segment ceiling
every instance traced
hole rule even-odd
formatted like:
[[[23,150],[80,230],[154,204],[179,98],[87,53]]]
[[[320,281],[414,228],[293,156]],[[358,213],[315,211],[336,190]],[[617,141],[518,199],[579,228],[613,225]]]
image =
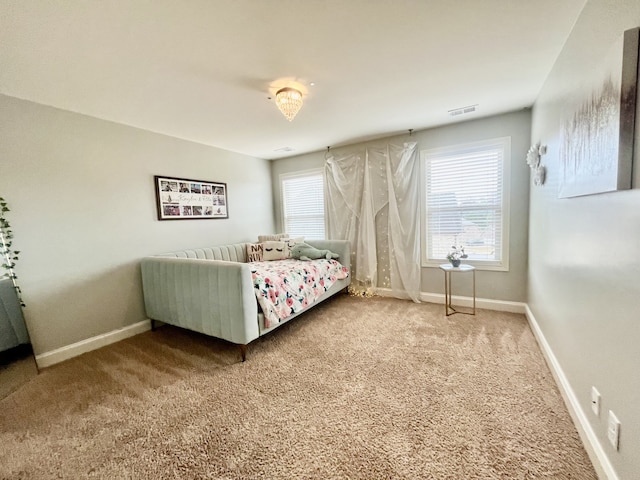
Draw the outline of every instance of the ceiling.
[[[0,93],[261,158],[275,159],[398,133],[516,110],[533,105],[586,0],[160,0],[106,0],[102,1],[0,0]],[[304,105],[293,122],[287,122],[270,97],[283,86],[296,86],[304,92]],[[478,104],[474,113],[452,117],[448,110]]]

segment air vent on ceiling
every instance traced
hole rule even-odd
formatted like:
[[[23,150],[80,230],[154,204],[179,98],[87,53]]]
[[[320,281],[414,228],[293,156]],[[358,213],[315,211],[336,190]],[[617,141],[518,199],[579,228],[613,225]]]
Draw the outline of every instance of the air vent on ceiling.
[[[476,105],[472,105],[454,109],[448,111],[451,116],[457,116],[474,112],[477,110],[478,104],[474,104]]]
[[[290,147],[286,146],[288,147],[285,147],[279,148],[274,151],[278,152],[291,152],[295,150],[294,148]]]

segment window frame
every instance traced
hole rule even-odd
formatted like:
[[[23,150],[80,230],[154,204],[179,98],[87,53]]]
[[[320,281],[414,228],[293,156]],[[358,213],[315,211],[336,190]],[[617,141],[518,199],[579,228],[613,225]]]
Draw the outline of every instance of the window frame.
[[[323,168],[316,168],[306,170],[284,173],[279,174],[280,202],[280,220],[283,233],[290,233],[286,231],[286,211],[284,190],[284,183],[286,180],[303,177],[321,176],[322,180],[323,206],[323,213],[324,239],[326,239],[327,233],[327,217],[326,213],[327,209],[327,191],[325,177],[325,173]],[[304,235],[305,239],[318,240]]]
[[[511,137],[507,136],[430,149],[421,150],[420,154],[421,164],[420,162],[421,215],[422,226],[421,231],[422,267],[436,267],[447,262],[446,258],[442,259],[428,259],[429,245],[427,187],[426,173],[428,169],[427,163],[430,158],[440,156],[458,155],[492,149],[498,147],[502,149],[502,174],[501,237],[501,258],[497,260],[464,260],[464,262],[474,266],[479,270],[496,271],[509,271],[509,240],[510,218],[510,193]]]

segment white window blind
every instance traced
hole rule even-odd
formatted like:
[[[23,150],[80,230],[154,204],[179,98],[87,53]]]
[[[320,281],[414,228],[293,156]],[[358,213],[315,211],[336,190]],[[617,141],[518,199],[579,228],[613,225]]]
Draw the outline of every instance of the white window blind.
[[[442,263],[453,245],[462,245],[469,256],[468,261],[473,264],[504,270],[508,269],[508,178],[506,174],[510,152],[510,137],[423,152],[425,191],[425,263]]]
[[[281,190],[283,209],[283,221],[284,231],[292,237],[298,237],[303,236],[309,239],[325,239],[324,188],[324,182],[322,170],[299,174],[281,176]]]

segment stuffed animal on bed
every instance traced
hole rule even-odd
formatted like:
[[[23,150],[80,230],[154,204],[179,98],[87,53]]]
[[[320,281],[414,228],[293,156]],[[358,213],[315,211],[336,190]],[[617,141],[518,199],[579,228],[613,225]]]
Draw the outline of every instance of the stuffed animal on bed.
[[[335,259],[339,258],[339,255],[328,250],[321,250],[302,242],[303,243],[298,243],[291,247],[291,257],[294,258],[308,261],[314,259],[326,258],[327,259]]]

